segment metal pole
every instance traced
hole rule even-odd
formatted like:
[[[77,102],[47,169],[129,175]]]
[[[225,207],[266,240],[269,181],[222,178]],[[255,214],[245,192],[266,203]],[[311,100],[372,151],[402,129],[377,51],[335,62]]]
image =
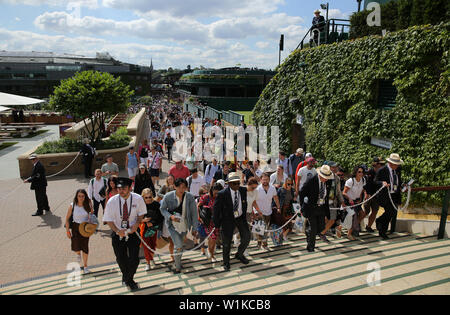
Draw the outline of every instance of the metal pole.
[[[442,211],[438,235],[438,239],[443,239],[444,237],[446,224],[447,222],[448,208],[450,197],[450,190],[446,190],[444,198]]]
[[[329,8],[329,4],[327,1],[327,6],[326,19],[328,22],[328,14]]]

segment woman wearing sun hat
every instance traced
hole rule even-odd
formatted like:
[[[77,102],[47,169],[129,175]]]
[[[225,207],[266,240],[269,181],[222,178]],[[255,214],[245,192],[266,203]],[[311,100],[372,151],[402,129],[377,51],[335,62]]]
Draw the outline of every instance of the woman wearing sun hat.
[[[85,234],[87,236],[83,236],[80,232],[80,225],[81,225],[89,221],[89,216],[93,213],[93,209],[89,200],[87,193],[84,189],[78,189],[66,215],[66,225],[65,223],[67,237],[71,240],[71,249],[77,254],[77,261],[81,263],[81,259],[83,259],[84,268],[83,269],[84,274],[89,273],[87,266],[89,250],[89,237]]]
[[[401,202],[401,184],[402,186],[401,173],[398,167],[405,164],[398,154],[392,153],[389,158],[386,159],[387,165],[379,169],[376,175],[375,181],[380,189],[383,186],[387,187],[380,192],[377,198],[379,205],[384,208],[384,214],[377,219],[376,220],[376,225],[380,236],[384,239],[389,239],[386,233],[389,225],[392,219],[396,218],[397,211],[394,207],[398,207]]]

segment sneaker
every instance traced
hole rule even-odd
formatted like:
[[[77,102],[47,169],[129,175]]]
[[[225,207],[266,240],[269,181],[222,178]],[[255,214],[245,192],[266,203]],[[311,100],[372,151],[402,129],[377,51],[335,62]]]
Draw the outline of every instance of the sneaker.
[[[151,269],[149,264],[147,264],[144,269],[144,271],[147,271],[145,272],[150,271],[150,269]]]
[[[206,250],[205,255],[208,260],[209,258],[210,260],[211,256],[208,250],[207,252]]]
[[[155,263],[152,259],[150,262],[150,268],[153,269],[156,267]]]
[[[330,243],[330,242],[324,234],[319,234],[322,241],[327,242],[325,243]]]
[[[288,236],[287,235],[283,235],[283,241],[288,241]]]
[[[212,263],[218,262],[216,261],[218,260],[214,257],[212,257],[210,258]]]
[[[90,273],[91,271],[86,267],[84,267],[83,271],[83,275],[84,273],[85,275]]]
[[[248,252],[248,250],[245,250],[243,255],[247,257],[250,256]]]

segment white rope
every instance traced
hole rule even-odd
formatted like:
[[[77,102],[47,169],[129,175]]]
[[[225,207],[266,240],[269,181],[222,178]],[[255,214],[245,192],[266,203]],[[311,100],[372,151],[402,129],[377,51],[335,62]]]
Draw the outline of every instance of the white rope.
[[[50,178],[56,176],[60,174],[66,170],[73,164],[80,154],[80,152],[78,152],[78,154],[76,156],[69,165],[67,165],[64,169],[60,171],[55,174],[50,175],[46,176],[46,178]]]
[[[404,206],[405,207],[400,208],[400,206],[398,209],[393,201],[390,193],[388,193],[390,200],[395,210],[399,211],[403,211],[407,209],[409,204],[411,193],[411,187],[412,186],[408,185],[408,191],[407,200]]]
[[[352,208],[356,207],[361,206],[368,202],[372,199],[378,194],[386,187],[384,186],[382,186],[378,191],[369,198],[362,202],[361,203],[350,206],[345,207],[348,208]],[[330,208],[330,210],[341,210],[341,208]]]
[[[265,232],[270,233],[272,233],[282,229],[286,226],[294,219],[297,217],[298,213],[295,213],[284,225],[279,228],[272,230],[265,230]]]
[[[145,241],[142,238],[140,234],[136,232],[136,233],[138,237],[147,249],[148,249],[152,252],[160,256],[178,256],[188,252],[194,251],[203,246],[204,244],[209,238],[212,235],[216,228],[213,228],[213,229],[207,237],[199,244],[195,247],[189,250],[186,250],[179,253],[170,254],[163,254],[156,251],[149,247]]]

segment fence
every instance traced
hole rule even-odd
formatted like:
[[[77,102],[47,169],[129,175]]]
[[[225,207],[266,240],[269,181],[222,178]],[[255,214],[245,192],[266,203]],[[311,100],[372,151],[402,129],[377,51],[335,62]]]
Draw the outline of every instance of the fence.
[[[194,115],[196,114],[199,118],[205,119],[206,118],[216,120],[214,119],[224,120],[233,125],[238,126],[244,118],[244,116],[235,112],[231,111],[219,111],[213,108],[206,106],[202,107],[186,102],[184,105],[184,111],[188,112]]]

